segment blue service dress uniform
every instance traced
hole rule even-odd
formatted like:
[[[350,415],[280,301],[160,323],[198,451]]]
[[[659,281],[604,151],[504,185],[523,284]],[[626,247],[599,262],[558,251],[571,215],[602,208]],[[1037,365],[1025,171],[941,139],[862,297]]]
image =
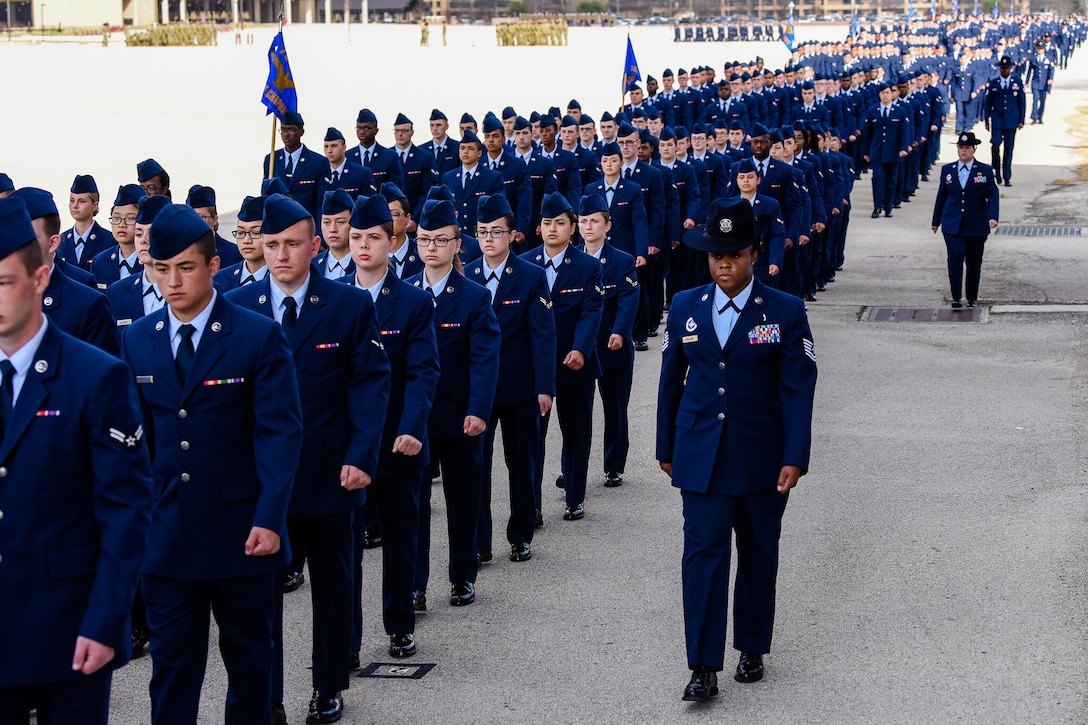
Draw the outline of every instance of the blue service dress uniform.
[[[986,102],[985,123],[991,131],[991,141],[992,165],[999,181],[1011,181],[1012,161],[1016,133],[1019,127],[1024,126],[1026,115],[1026,97],[1023,85],[1015,75],[1010,75],[1008,79],[998,78],[990,82]]]
[[[354,651],[358,653],[361,643],[361,610],[362,562],[365,534],[372,520],[376,520],[383,540],[382,557],[383,622],[387,635],[414,634],[415,614],[412,602],[412,584],[416,554],[419,502],[424,469],[429,456],[427,426],[439,373],[438,350],[433,322],[434,302],[431,296],[391,274],[387,274],[375,301],[379,333],[391,370],[389,404],[384,418],[377,472],[367,492],[365,507],[357,512],[353,525],[355,536],[355,560]],[[401,435],[410,435],[422,443],[422,450],[415,457],[392,452],[395,439]],[[341,282],[355,286],[357,277],[343,277]]]
[[[1025,82],[1030,88],[1032,92],[1032,102],[1031,119],[1033,123],[1042,123],[1042,119],[1045,109],[1046,98],[1051,88],[1056,66],[1049,56],[1036,54],[1031,56],[1028,61],[1028,70]]]
[[[150,632],[153,672],[150,686],[153,722],[196,722],[208,651],[209,608],[214,612],[220,631],[220,649],[228,675],[226,723],[265,723],[270,718],[274,612],[278,590],[277,575],[289,558],[286,518],[303,432],[298,390],[290,351],[279,324],[236,306],[217,293],[197,319],[204,322],[186,380],[180,380],[172,342],[181,342],[169,307],[136,321],[124,335],[123,356],[135,375],[152,453],[155,494],[141,584]],[[244,545],[254,525],[277,532],[282,543],[278,554],[258,557],[246,556]]]
[[[61,330],[116,357],[119,350],[115,324],[106,295],[73,281],[54,267],[50,275],[49,282],[42,296],[42,309]]]
[[[716,285],[701,286],[675,295],[664,338],[657,411],[657,460],[672,463],[672,484],[682,491],[684,519],[683,594],[688,664],[721,670],[724,658],[729,585],[728,576],[732,531],[736,531],[738,557],[734,619],[734,647],[744,653],[763,654],[770,650],[774,616],[778,540],[787,496],[775,490],[782,466],[793,465],[807,471],[811,442],[811,419],[817,370],[811,333],[801,299],[770,289],[754,278],[724,345],[716,332]]]
[[[454,198],[454,207],[457,212],[461,231],[466,234],[475,233],[478,202],[480,197],[500,193],[505,195],[503,175],[486,167],[482,157],[466,182],[461,179],[465,172],[464,168],[460,167],[445,174],[442,180],[452,193]],[[508,198],[512,207],[514,203]]]
[[[288,155],[285,148],[281,148],[276,151],[273,167],[273,176],[280,178],[285,184],[292,199],[298,202],[320,223],[320,204],[321,198],[317,196],[317,184],[322,175],[328,171],[329,165],[326,157],[301,145],[298,162],[292,167],[290,175],[287,173],[286,164]],[[262,180],[268,177],[269,156],[265,155],[261,171]]]
[[[54,268],[73,280],[92,289],[99,290],[98,286],[93,275],[89,271],[85,271],[82,267],[74,265],[54,256]]]
[[[118,281],[111,285],[107,292],[111,312],[114,316],[119,336],[135,321],[145,316],[145,298],[152,297],[154,301],[155,311],[163,306],[163,299],[155,285],[150,285],[145,288],[143,273]]]
[[[550,155],[542,146],[534,147],[533,155],[550,160],[553,164],[557,190],[564,195],[573,208],[577,208],[584,186],[579,161],[573,152],[568,151],[557,145]],[[533,208],[539,210],[539,204]]]
[[[400,249],[395,253],[390,255],[390,269],[399,279],[408,279],[417,275],[423,270],[424,264],[418,252],[416,241],[409,235]]]
[[[103,227],[96,221],[92,221],[91,225],[84,235],[84,242],[81,254],[77,254],[75,241],[76,237],[74,226],[63,232],[56,254],[58,258],[85,271],[90,272],[93,258],[99,253],[116,245],[116,241],[113,236],[111,231]]]
[[[459,141],[447,136],[444,142],[436,146],[434,139],[426,142],[418,147],[425,153],[430,155],[434,159],[436,171],[440,180],[447,172],[454,171],[460,166],[459,153]],[[421,199],[426,199],[425,192]],[[422,209],[420,204],[419,213]]]
[[[532,227],[533,213],[533,186],[526,163],[505,148],[499,159],[495,160],[484,154],[480,162],[501,176],[503,192],[515,216],[515,229],[528,237],[536,230]],[[469,234],[475,231],[475,225],[466,230]]]
[[[603,472],[621,475],[624,473],[630,445],[629,436],[628,410],[633,377],[634,356],[633,333],[639,297],[634,257],[617,249],[607,241],[602,247],[597,258],[601,265],[604,299],[601,319],[598,330],[596,348],[602,371],[597,383],[602,402],[604,418],[603,445]],[[623,343],[619,350],[609,350],[608,343],[612,334],[623,337]]]
[[[377,193],[379,185],[370,170],[348,159],[344,164],[342,169],[334,170],[329,167],[327,163],[316,183],[317,188],[316,195],[317,200],[323,200],[326,192],[342,189],[348,193],[354,201],[361,195],[368,196]]]
[[[567,506],[572,509],[584,503],[592,436],[592,412],[595,382],[601,373],[600,359],[597,354],[597,336],[603,311],[604,294],[601,263],[572,245],[568,245],[562,253],[550,291],[556,334],[555,361],[556,411],[562,434],[562,456]],[[536,472],[536,506],[541,509],[541,493],[549,413],[540,420],[540,441]],[[524,254],[523,259],[544,268],[551,263],[543,246]],[[570,351],[579,351],[584,357],[584,366],[574,371],[562,363]]]
[[[404,186],[400,187],[403,191],[409,203],[409,208],[413,219],[418,219],[422,214],[422,206],[431,187],[441,182],[433,154],[426,151],[420,146],[410,146],[404,153],[398,148],[394,149],[401,160]]]
[[[757,193],[751,202],[755,217],[757,234],[761,244],[760,254],[755,263],[755,273],[758,279],[767,286],[777,289],[782,272],[785,254],[785,229],[779,204],[774,199]],[[704,278],[708,276],[707,260],[703,252],[701,260],[704,271]],[[768,269],[772,265],[777,266],[779,273],[773,277]]]
[[[127,271],[125,277],[135,275],[142,271],[143,266],[137,257],[130,262],[126,259],[121,259],[119,246],[115,244],[114,246],[97,254],[92,261],[91,272],[96,281],[97,289],[104,293],[110,285],[122,278],[121,273],[122,268]]]
[[[907,110],[902,104],[892,103],[888,107],[878,104],[870,109],[866,118],[865,136],[868,143],[867,155],[872,171],[872,180],[874,211],[884,210],[885,216],[890,216],[895,199],[896,182],[903,159],[899,154],[909,152],[911,141],[911,125]]]
[[[984,246],[990,232],[989,220],[999,220],[999,193],[993,168],[974,159],[967,167],[965,183],[961,183],[960,168],[962,164],[958,161],[942,166],[931,226],[941,228],[947,249],[948,267],[952,300],[958,302],[961,298],[964,268],[966,262],[966,295],[968,302],[977,301]]]
[[[510,252],[501,268],[492,304],[501,332],[500,361],[501,367],[484,442],[484,475],[477,538],[478,551],[491,553],[493,536],[491,501],[494,442],[497,429],[501,423],[504,456],[507,467],[511,513],[505,530],[510,545],[531,544],[535,530],[536,490],[540,416],[538,395],[555,396],[555,324],[546,276],[543,270]],[[465,267],[465,276],[486,286],[491,271],[482,257]]]
[[[375,308],[369,294],[325,278],[311,268],[302,306],[298,308],[296,325],[289,339],[301,404],[303,428],[302,447],[287,515],[291,540],[301,542],[309,564],[313,614],[312,688],[325,693],[348,689],[352,621],[353,561],[352,513],[362,502],[366,490],[349,491],[340,486],[341,466],[352,465],[373,477],[377,469],[381,428],[389,393],[389,365],[378,334]],[[270,278],[236,289],[227,296],[228,301],[269,318],[274,318]],[[278,653],[272,699],[282,701],[282,663],[283,637],[280,631],[276,641]]]
[[[356,164],[367,170],[372,177],[375,189],[379,189],[383,183],[392,183],[399,188],[404,189],[404,173],[400,160],[394,150],[376,143],[368,150],[364,150],[360,144],[348,150],[346,156],[349,162]],[[369,153],[369,158],[365,157]],[[319,195],[319,199],[324,198]]]
[[[150,469],[133,380],[125,364],[62,332],[59,327],[46,319],[36,350],[23,346],[31,355],[15,374],[24,376],[0,444],[0,592],[0,722],[27,722],[29,711],[37,706],[39,722],[107,722],[111,671],[127,663],[132,649],[128,617],[143,557],[152,494]],[[73,654],[79,635],[115,649],[113,661],[91,676],[72,671]]]
[[[476,537],[483,480],[483,434],[470,437],[463,432],[466,416],[475,416],[486,422],[490,417],[499,373],[501,335],[488,290],[453,270],[442,293],[436,297],[433,321],[438,348],[440,371],[428,424],[428,437],[431,467],[440,463],[448,522],[449,552],[448,574],[450,583],[475,582],[477,573]],[[428,584],[431,522],[431,487],[424,484],[420,504],[419,531],[413,590],[425,592]],[[415,287],[424,287],[423,274],[418,274],[407,281]]]
[[[634,257],[644,257],[648,254],[649,238],[649,229],[646,216],[646,210],[641,188],[636,182],[619,178],[613,188],[612,199],[609,208],[612,227],[608,236],[609,243],[617,250]],[[585,190],[587,194],[594,193],[608,201],[608,185],[603,179]]]
[[[220,269],[214,277],[214,284],[219,291],[226,293],[265,278],[267,274],[267,267],[263,266],[254,273],[250,273],[245,266],[247,262],[243,261]]]

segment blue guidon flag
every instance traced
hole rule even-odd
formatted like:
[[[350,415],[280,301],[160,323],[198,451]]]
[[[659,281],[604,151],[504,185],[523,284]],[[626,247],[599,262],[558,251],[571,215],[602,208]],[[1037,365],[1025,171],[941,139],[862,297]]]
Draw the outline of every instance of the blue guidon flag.
[[[786,26],[781,34],[781,39],[784,44],[791,53],[793,52],[796,34],[792,15],[787,18]]]
[[[626,56],[624,65],[623,86],[623,93],[625,94],[634,88],[635,84],[642,79],[631,41],[629,36],[627,42]]]
[[[281,122],[288,111],[297,112],[297,94],[281,31],[274,38],[268,52],[270,70],[263,93],[261,101],[268,109],[269,114],[274,113]]]

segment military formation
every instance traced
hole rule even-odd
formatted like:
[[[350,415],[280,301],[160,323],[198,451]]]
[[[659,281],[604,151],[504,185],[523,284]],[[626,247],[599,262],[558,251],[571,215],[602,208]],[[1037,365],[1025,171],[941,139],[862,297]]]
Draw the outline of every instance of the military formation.
[[[340,720],[351,674],[362,662],[363,606],[361,567],[365,549],[382,549],[381,612],[391,658],[415,656],[417,618],[435,604],[433,573],[449,587],[448,606],[467,608],[500,550],[517,566],[532,567],[533,541],[555,522],[593,521],[593,498],[623,485],[630,444],[628,413],[636,358],[657,337],[662,351],[656,458],[683,494],[685,508],[684,605],[691,680],[682,697],[696,702],[716,696],[725,643],[729,530],[736,529],[743,580],[737,580],[737,682],[759,681],[773,628],[775,549],[788,492],[808,468],[816,354],[805,306],[830,289],[845,264],[855,181],[871,175],[874,218],[887,217],[917,194],[941,155],[940,131],[955,118],[957,160],[941,168],[932,228],[946,234],[954,308],[965,264],[967,304],[977,303],[982,247],[998,216],[997,183],[1011,184],[1013,139],[1027,117],[1026,89],[1045,73],[1039,123],[1053,75],[1080,45],[1085,25],[1076,16],[1067,20],[964,18],[921,24],[906,37],[871,29],[849,43],[803,45],[784,69],[753,60],[665,71],[646,90],[632,83],[628,104],[593,118],[578,104],[450,116],[434,108],[422,144],[404,113],[392,119],[392,146],[378,144],[379,119],[366,107],[357,112],[352,145],[340,129],[327,125],[311,150],[302,114],[284,114],[278,149],[264,158],[229,236],[220,227],[217,192],[202,182],[175,193],[168,170],[150,157],[106,197],[93,175],[75,175],[69,188],[67,229],[53,193],[0,180],[0,523],[0,588],[29,594],[0,600],[1,657],[0,721],[105,722],[111,671],[150,652],[152,721],[195,722],[207,660],[210,615],[215,615],[229,686],[224,718],[230,723],[285,722],[283,609],[308,577],[313,611],[310,724]],[[968,55],[992,59],[979,119],[993,132],[993,166],[973,160],[978,140],[954,103],[955,66]],[[450,552],[442,570],[431,572],[432,491],[441,482]],[[546,465],[548,430],[558,431],[561,465]],[[548,511],[544,489],[563,490],[563,506]],[[605,426],[595,433],[593,408],[599,395]],[[495,486],[506,487],[508,506],[493,505]],[[66,456],[39,456],[64,439]],[[769,442],[765,457],[736,456]],[[603,440],[601,460],[592,459],[594,434]],[[47,481],[49,497],[26,494]]]
[[[691,24],[678,24],[673,27],[673,42],[755,42],[779,40],[782,35],[782,26],[772,23],[730,23],[713,25]]]
[[[508,22],[500,22],[495,25],[497,43],[500,47],[511,46],[566,46],[568,42],[569,25],[567,20],[550,16],[520,16],[516,19]]]

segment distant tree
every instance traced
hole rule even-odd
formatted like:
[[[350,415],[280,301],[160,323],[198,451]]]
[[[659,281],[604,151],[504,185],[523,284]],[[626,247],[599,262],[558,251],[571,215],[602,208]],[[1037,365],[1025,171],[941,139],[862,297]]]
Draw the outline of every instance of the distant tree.
[[[513,0],[508,4],[507,13],[512,16],[517,16],[523,14],[527,14],[530,10],[527,2],[523,2],[522,0]]]
[[[606,12],[606,4],[600,0],[580,0],[577,5],[576,12],[582,14],[594,14]]]

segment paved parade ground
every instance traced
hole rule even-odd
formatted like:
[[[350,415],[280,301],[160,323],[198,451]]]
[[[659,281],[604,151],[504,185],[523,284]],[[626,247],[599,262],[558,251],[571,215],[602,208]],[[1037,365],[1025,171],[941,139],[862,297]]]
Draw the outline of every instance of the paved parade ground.
[[[391,661],[380,619],[380,554],[367,551],[363,661],[410,668],[354,680],[345,695],[345,723],[721,723],[1083,723],[1088,721],[1088,318],[1088,238],[996,235],[987,244],[981,287],[982,323],[886,323],[866,321],[871,307],[948,307],[943,240],[929,231],[937,172],[892,219],[871,219],[869,176],[856,184],[844,271],[809,309],[819,365],[811,470],[791,496],[784,522],[776,628],[765,680],[748,686],[732,682],[733,653],[727,653],[721,696],[702,706],[679,701],[687,679],[680,592],[681,499],[653,458],[659,348],[637,354],[631,407],[633,447],[622,488],[602,487],[599,410],[584,521],[564,522],[562,493],[551,484],[558,472],[559,428],[553,424],[544,483],[544,528],[533,541],[533,560],[514,564],[501,554],[480,570],[475,604],[457,609],[446,604],[444,504],[436,485],[430,607],[416,626],[417,656]],[[74,173],[94,173],[103,192],[135,180],[135,163],[152,155],[170,172],[176,199],[193,183],[215,186],[224,218],[256,187],[272,129],[259,103],[271,30],[264,28],[251,46],[149,49],[70,43],[0,45],[0,90],[7,101],[0,138],[0,165],[18,184],[48,187],[62,202]],[[419,32],[412,26],[351,26],[289,27],[284,33],[312,149],[332,124],[350,136],[356,111],[366,105],[380,118],[379,142],[390,145],[393,116],[402,111],[416,122],[415,143],[426,141],[429,110],[437,105],[451,117],[512,105],[523,114],[577,98],[592,117],[617,107],[626,30],[573,28],[567,48],[496,48],[491,27],[451,27],[448,47],[418,47]],[[1014,187],[1001,189],[1001,225],[1088,227],[1088,190],[1073,167],[1088,162],[1088,139],[1070,125],[1088,113],[1088,49],[1081,48],[1055,82],[1044,125],[1026,127],[1017,135]],[[781,43],[673,45],[669,28],[638,28],[632,35],[643,74],[763,55],[769,67],[780,67],[788,55]],[[309,697],[309,584],[285,597],[287,715],[301,724]],[[149,723],[150,657],[115,673],[111,723]],[[221,722],[226,679],[213,646],[200,721]],[[798,26],[798,40],[844,37],[847,29]],[[501,522],[508,503],[500,465],[492,508]],[[947,125],[940,161],[956,157]],[[1011,305],[1059,305],[1043,314]]]

